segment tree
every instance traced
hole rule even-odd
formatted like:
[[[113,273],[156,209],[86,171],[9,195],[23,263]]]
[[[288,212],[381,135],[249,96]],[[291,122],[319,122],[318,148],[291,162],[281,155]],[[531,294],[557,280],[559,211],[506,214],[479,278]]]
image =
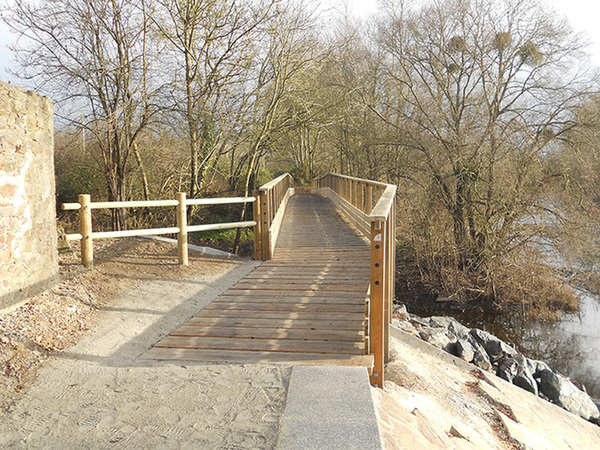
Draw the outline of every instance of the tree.
[[[600,253],[598,227],[600,223],[600,180],[598,176],[600,172],[600,100],[596,94],[578,108],[575,113],[575,119],[577,126],[572,128],[561,141],[561,145],[550,155],[547,169],[547,176],[554,180],[554,197],[569,219],[569,224],[573,231],[561,248],[562,254],[575,263],[569,266],[578,267],[594,268]],[[593,290],[597,291],[599,286],[594,286]]]
[[[202,189],[210,158],[215,154],[220,128],[219,115],[225,113],[221,109],[228,100],[234,102],[240,108],[239,98],[235,98],[248,75],[248,70],[255,53],[253,43],[258,37],[261,25],[269,20],[274,0],[265,0],[255,4],[232,1],[214,0],[161,0],[162,14],[156,21],[163,35],[168,39],[177,64],[173,67],[175,92],[175,111],[181,112],[186,122],[190,153],[190,197],[196,197]],[[182,80],[176,75],[183,72]]]
[[[546,182],[543,171],[545,156],[554,142],[574,126],[572,111],[590,91],[591,77],[580,68],[581,41],[553,11],[543,8],[534,0],[436,0],[414,9],[388,2],[386,18],[380,20],[379,44],[384,48],[388,82],[385,115],[375,103],[370,107],[388,126],[397,131],[396,143],[403,155],[404,167],[400,168],[401,176],[411,181],[413,197],[406,204],[418,205],[410,214],[413,241],[427,257],[425,261],[431,270],[442,260],[437,269],[438,281],[448,277],[445,268],[451,267],[476,277],[474,292],[496,293],[500,269],[508,267],[510,258],[519,258],[536,249],[534,243],[545,237],[551,238],[558,224],[565,218],[563,212],[545,196]]]
[[[158,109],[152,101],[160,87],[151,70],[159,52],[159,44],[151,39],[149,18],[153,12],[151,2],[122,0],[58,0],[50,2],[32,2],[17,0],[4,18],[11,29],[20,35],[22,44],[14,50],[21,67],[20,76],[33,80],[40,91],[49,94],[61,109],[61,118],[89,131],[99,145],[110,200],[121,201],[126,199],[126,184],[129,156],[135,149],[136,141]],[[125,210],[117,209],[113,218],[113,228],[118,229],[125,228]]]

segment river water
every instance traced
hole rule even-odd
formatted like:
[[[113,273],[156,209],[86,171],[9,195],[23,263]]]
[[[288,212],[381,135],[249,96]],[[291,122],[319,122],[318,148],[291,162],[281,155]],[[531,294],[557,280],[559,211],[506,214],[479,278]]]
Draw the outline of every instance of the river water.
[[[549,323],[532,320],[524,320],[515,316],[509,317],[496,315],[464,313],[452,314],[455,318],[466,325],[483,329],[512,344],[527,357],[545,361],[554,369],[582,383],[593,398],[600,399],[600,297],[580,292],[581,301],[578,313],[562,315],[561,320]]]

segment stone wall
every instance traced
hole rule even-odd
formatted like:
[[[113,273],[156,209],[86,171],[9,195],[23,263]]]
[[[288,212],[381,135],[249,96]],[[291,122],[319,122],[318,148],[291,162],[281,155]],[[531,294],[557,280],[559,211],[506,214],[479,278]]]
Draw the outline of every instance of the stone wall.
[[[53,153],[53,106],[51,100],[35,93],[0,82],[0,308],[6,307],[47,288],[57,280],[58,266]]]

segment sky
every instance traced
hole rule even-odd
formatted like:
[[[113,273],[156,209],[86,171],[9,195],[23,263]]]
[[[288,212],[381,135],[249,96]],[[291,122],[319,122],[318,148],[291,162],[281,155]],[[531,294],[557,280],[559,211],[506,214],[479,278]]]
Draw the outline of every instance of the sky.
[[[595,65],[600,66],[600,27],[598,23],[600,19],[600,3],[593,0],[540,0],[553,7],[561,14],[566,16],[575,31],[585,33],[592,44],[589,48],[592,57],[591,60]],[[0,22],[0,81],[10,81],[14,84],[27,86],[23,82],[17,79],[6,72],[6,68],[13,66],[13,57],[7,46],[15,41],[15,36],[10,33],[4,23]],[[378,3],[374,0],[348,0],[352,11],[359,16],[368,14],[376,11]],[[9,0],[0,0],[0,9],[6,5]]]
[[[541,0],[541,4],[546,4],[552,7],[560,14],[566,17],[575,31],[585,33],[591,44],[587,51],[591,54],[591,60],[595,65],[600,66],[600,3],[596,0]],[[377,2],[374,0],[348,0],[354,13],[358,15],[363,15],[375,12],[377,9]]]

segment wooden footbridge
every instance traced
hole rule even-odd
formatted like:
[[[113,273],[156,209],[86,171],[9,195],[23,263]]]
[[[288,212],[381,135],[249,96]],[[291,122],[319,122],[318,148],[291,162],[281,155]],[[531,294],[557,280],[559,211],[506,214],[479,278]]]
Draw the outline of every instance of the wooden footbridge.
[[[382,385],[384,364],[388,357],[388,327],[391,317],[394,286],[395,186],[345,176],[330,174],[314,182],[310,191],[296,192],[291,186],[291,177],[286,173],[254,192],[254,197],[238,200],[254,202],[254,221],[236,226],[254,226],[256,258],[266,262],[189,320],[153,346],[143,357],[151,359],[248,363],[258,362],[304,364],[358,365],[369,367],[372,385]],[[178,199],[178,226],[168,230],[179,232],[180,262],[187,262],[187,234],[185,220],[185,197]],[[91,233],[91,218],[89,236],[111,234]]]

